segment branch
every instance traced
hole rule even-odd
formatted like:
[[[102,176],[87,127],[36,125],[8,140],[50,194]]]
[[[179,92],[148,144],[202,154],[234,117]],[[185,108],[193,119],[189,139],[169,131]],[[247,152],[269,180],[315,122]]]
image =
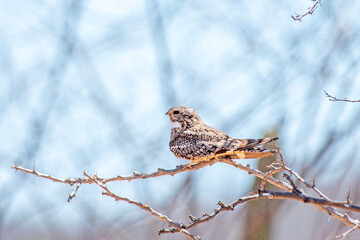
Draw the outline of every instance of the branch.
[[[78,182],[72,192],[70,193],[67,201],[70,202],[71,202],[72,198],[74,198],[76,196],[76,192],[77,192],[81,185],[81,182]]]
[[[107,178],[99,177],[95,175],[98,181],[104,184],[108,182],[117,181],[130,181],[136,179],[143,179],[152,178],[156,177],[169,175],[173,176],[179,173],[197,170],[204,167],[211,165],[219,161],[219,159],[210,159],[212,160],[199,162],[195,164],[180,165],[173,169],[168,170],[160,168],[155,172],[149,173],[139,173],[134,171],[132,175],[119,175],[115,177]],[[27,169],[20,166],[15,166],[11,167],[16,170],[22,171],[26,173],[32,174],[38,177],[49,179],[55,182],[65,183],[71,185],[71,186],[77,183],[88,184],[94,183],[90,179],[86,178],[70,178],[64,179],[53,177],[49,174],[44,174],[39,172],[35,170]]]
[[[197,170],[204,167],[211,165],[221,160],[217,159],[210,159],[212,160],[199,162],[195,164],[190,163],[186,165],[180,165],[173,169],[168,170],[160,168],[155,172],[151,173],[143,173],[133,172],[133,174],[128,176],[124,175],[119,175],[115,177],[111,178],[105,178],[97,177],[97,179],[103,183],[105,183],[115,181],[121,181],[125,180],[130,181],[136,179],[143,179],[152,178],[156,177],[169,175],[174,176],[174,175],[179,173]]]
[[[335,238],[338,239],[344,237],[348,236],[346,235],[348,234],[354,230],[360,227],[359,226],[358,224],[354,226],[350,229],[341,235],[336,236]]]
[[[286,171],[287,171],[291,174],[295,176],[300,182],[304,183],[305,186],[311,189],[317,193],[320,197],[322,197],[327,200],[331,201],[333,201],[329,198],[319,190],[315,187],[315,180],[314,178],[312,184],[310,184],[303,179],[298,173],[291,169],[287,167],[285,167]]]
[[[91,183],[91,181],[85,178],[71,178],[63,179],[55,177],[53,177],[49,174],[44,174],[39,172],[34,169],[34,170],[27,169],[20,166],[15,166],[11,167],[17,171],[19,171],[17,170],[27,173],[32,174],[36,176],[41,178],[45,178],[54,181],[52,182],[56,182],[68,184],[71,186],[77,183]]]
[[[315,10],[320,3],[320,0],[314,0],[314,4],[310,7],[309,6],[308,11],[300,15],[298,14],[295,16],[291,16],[294,21],[301,21],[304,16],[305,18],[305,16],[310,14],[311,16]]]
[[[201,217],[197,218],[192,217],[190,224],[183,225],[183,229],[188,229],[193,227],[201,223],[209,221],[213,219],[217,215],[221,212],[233,210],[236,206],[240,204],[248,201],[252,201],[260,199],[290,199],[302,202],[306,204],[311,204],[318,207],[334,207],[360,213],[360,206],[349,204],[342,202],[332,201],[320,198],[310,197],[305,194],[297,192],[284,192],[264,191],[264,192],[240,198],[226,205],[219,201],[218,205],[221,207],[215,208],[213,212],[209,214],[205,214]],[[353,226],[354,227],[360,229],[359,220],[347,219],[349,216],[340,214],[343,219],[344,224]],[[171,233],[179,231],[171,227],[171,229],[161,229],[158,234],[167,233]],[[329,210],[329,215],[331,212]]]
[[[41,173],[35,170],[30,170],[17,165],[12,168],[41,177],[57,182],[65,183],[71,185],[77,184],[68,199],[69,203],[74,196],[83,182],[89,184],[94,183],[104,189],[103,195],[111,196],[117,201],[121,200],[137,206],[164,221],[172,228],[168,229],[161,229],[158,233],[181,232],[190,239],[199,239],[186,230],[187,229],[214,218],[219,212],[233,210],[235,206],[244,202],[260,199],[291,199],[314,205],[320,210],[339,220],[345,225],[354,227],[342,235],[346,235],[355,229],[360,229],[359,225],[359,220],[353,219],[346,214],[337,213],[334,208],[337,208],[360,213],[360,206],[351,204],[350,193],[348,193],[347,200],[342,202],[332,200],[315,187],[315,181],[311,184],[307,182],[297,173],[286,166],[279,148],[276,148],[280,158],[270,166],[270,172],[264,173],[256,169],[251,168],[249,165],[245,166],[237,161],[230,159],[212,159],[208,161],[204,161],[194,164],[181,165],[173,169],[167,170],[159,168],[156,172],[150,173],[139,173],[135,172],[131,175],[121,175],[111,178],[102,178],[95,175],[91,176],[84,172],[85,178],[70,178],[64,179],[53,177],[51,175]],[[242,197],[231,203],[226,205],[219,201],[220,207],[215,209],[212,213],[203,215],[202,217],[196,218],[189,215],[191,222],[187,225],[172,221],[170,218],[157,212],[147,205],[125,197],[119,196],[109,190],[105,184],[112,181],[121,181],[125,180],[130,181],[134,179],[143,179],[169,175],[173,176],[178,173],[196,170],[206,166],[211,165],[219,161],[233,166],[257,177],[262,179],[258,194]],[[316,192],[321,197],[319,198],[308,196],[303,190],[298,188],[291,176],[295,176],[296,179],[304,184],[308,188]],[[271,192],[265,190],[265,184],[268,182],[288,192]],[[274,173],[283,171],[283,175],[289,183],[273,177]],[[287,171],[290,175],[286,174]]]
[[[124,201],[128,203],[136,206],[148,212],[152,215],[157,217],[161,220],[165,222],[170,226],[174,228],[178,231],[185,235],[187,238],[195,240],[200,240],[200,237],[196,237],[194,236],[189,232],[185,229],[183,228],[182,224],[175,222],[165,215],[159,213],[152,209],[149,205],[141,203],[137,201],[124,197],[117,195],[109,190],[106,185],[102,184],[94,175],[93,177],[84,172],[84,175],[91,181],[99,186],[104,190],[101,194],[109,196],[115,199],[115,201]]]
[[[220,200],[217,204],[221,206],[217,208],[211,213],[207,214],[203,214],[203,216],[198,218],[192,217],[190,217],[191,222],[189,224],[183,225],[183,229],[188,229],[200,224],[211,220],[217,215],[221,212],[233,210],[238,205],[245,202],[254,200],[258,199],[259,194],[255,194],[255,195],[248,196],[240,198],[233,202],[226,205],[224,205]],[[159,234],[166,233],[173,233],[179,231],[176,229],[173,228],[169,229],[161,229],[159,230]],[[269,197],[270,195],[266,193],[262,193],[260,194],[264,197],[263,198]]]
[[[276,145],[280,160],[277,161],[275,170],[265,173],[265,174],[256,169],[252,169],[249,165],[245,166],[236,161],[229,159],[223,159],[220,161],[234,166],[258,177],[262,179],[258,194],[240,198],[230,204],[224,205],[220,200],[219,203],[220,207],[215,209],[212,213],[203,215],[202,217],[196,218],[192,216],[189,216],[191,222],[183,227],[187,229],[211,220],[221,212],[226,211],[233,210],[235,206],[242,203],[259,199],[291,199],[314,205],[320,210],[339,220],[345,225],[351,226],[355,229],[360,229],[359,224],[359,220],[355,220],[351,218],[346,214],[342,214],[335,211],[333,207],[344,209],[355,212],[360,212],[360,206],[352,205],[351,204],[349,193],[346,202],[333,201],[315,187],[315,181],[311,184],[307,183],[299,174],[286,166],[280,150]],[[290,175],[294,175],[299,181],[304,183],[309,188],[318,193],[321,198],[316,198],[308,196],[303,190],[299,190],[290,176],[285,173],[283,175],[290,183],[290,185],[282,181],[273,178],[272,175],[276,172],[281,172],[277,169],[283,169],[290,173]],[[260,188],[265,186],[264,182],[269,182],[285,190],[289,191],[288,193],[263,191],[265,190]],[[178,231],[174,228],[168,229],[161,229],[158,234],[167,233],[173,233]],[[346,235],[353,230],[343,233]]]
[[[349,100],[345,98],[343,99],[339,99],[331,95],[324,90],[325,96],[329,98],[329,101],[336,101],[349,102],[353,103],[360,102],[360,100]]]
[[[264,179],[266,175],[266,174],[256,169],[251,168],[250,165],[245,166],[237,161],[232,159],[222,159],[221,162],[231,165],[237,168],[247,172],[250,174],[255,176],[261,179]],[[268,177],[267,180],[267,182],[282,189],[289,191],[293,191],[293,189],[291,185],[283,181],[276,179],[272,177]]]
[[[273,142],[273,143],[277,150],[276,150],[279,155],[280,159],[280,160],[278,159],[267,167],[270,169],[265,175],[262,179],[259,190],[260,192],[264,191],[266,183],[267,183],[269,177],[271,177],[277,173],[280,172],[284,171],[286,166],[279,147],[277,146],[275,142]]]

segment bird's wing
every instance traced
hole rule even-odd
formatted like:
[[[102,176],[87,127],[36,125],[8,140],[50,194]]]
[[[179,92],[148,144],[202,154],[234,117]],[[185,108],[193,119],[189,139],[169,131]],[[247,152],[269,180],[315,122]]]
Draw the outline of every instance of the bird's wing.
[[[261,149],[261,151],[259,150],[255,150],[251,151],[247,150],[240,150],[230,151],[222,153],[217,153],[216,152],[215,157],[222,157],[234,159],[245,159],[262,158],[272,156],[274,152],[272,151],[267,151],[267,149]]]
[[[223,147],[216,152],[216,157],[228,157],[234,159],[241,159],[258,158],[262,158],[267,157],[273,155],[274,151],[262,148],[257,147],[257,146],[274,141],[278,139],[276,136],[275,138],[253,139],[234,139],[230,138],[224,143]]]

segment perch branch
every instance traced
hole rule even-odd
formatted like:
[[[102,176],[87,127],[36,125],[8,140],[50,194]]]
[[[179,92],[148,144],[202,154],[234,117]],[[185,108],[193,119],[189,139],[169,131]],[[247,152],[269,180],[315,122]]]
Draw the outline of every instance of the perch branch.
[[[136,179],[143,179],[152,178],[156,177],[169,175],[173,176],[178,173],[197,170],[204,167],[211,165],[219,161],[219,159],[210,159],[212,160],[199,162],[195,164],[180,165],[173,169],[168,169],[170,170],[159,168],[156,172],[148,173],[139,173],[134,171],[132,175],[119,175],[115,177],[107,178],[96,176],[99,181],[104,184],[108,182],[117,181],[130,181]],[[54,177],[48,174],[44,174],[39,172],[35,170],[27,169],[16,165],[11,168],[27,173],[32,174],[38,177],[43,178],[49,179],[55,182],[65,183],[71,185],[71,186],[77,183],[88,184],[94,183],[89,179],[81,177],[79,178],[71,178],[63,179]]]

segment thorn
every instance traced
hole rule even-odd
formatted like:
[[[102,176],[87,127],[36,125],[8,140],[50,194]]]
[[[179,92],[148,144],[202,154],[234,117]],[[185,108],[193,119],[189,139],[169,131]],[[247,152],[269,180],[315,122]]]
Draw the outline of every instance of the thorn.
[[[351,196],[351,186],[349,186],[349,188],[347,196],[347,203],[351,204],[352,203]]]
[[[314,188],[315,186],[315,177],[312,177],[312,186],[310,186]]]
[[[193,222],[197,221],[196,220],[196,217],[195,217],[191,215],[189,215],[190,220]]]

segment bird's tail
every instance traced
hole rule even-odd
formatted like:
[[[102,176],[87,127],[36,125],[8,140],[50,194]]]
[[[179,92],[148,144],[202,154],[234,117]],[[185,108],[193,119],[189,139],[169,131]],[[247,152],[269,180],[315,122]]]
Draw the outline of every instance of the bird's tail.
[[[238,149],[246,149],[253,148],[257,146],[261,145],[278,140],[278,137],[274,137],[272,138],[254,139],[235,139],[239,141],[240,141],[241,144],[239,145]]]
[[[268,149],[257,147],[258,146],[271,142],[278,140],[278,137],[272,137],[274,138],[252,139],[236,139],[234,140],[238,143],[238,147],[234,150],[223,151],[219,151],[216,155],[218,157],[224,157],[234,159],[241,159],[262,158],[272,156],[276,151],[269,149]]]

